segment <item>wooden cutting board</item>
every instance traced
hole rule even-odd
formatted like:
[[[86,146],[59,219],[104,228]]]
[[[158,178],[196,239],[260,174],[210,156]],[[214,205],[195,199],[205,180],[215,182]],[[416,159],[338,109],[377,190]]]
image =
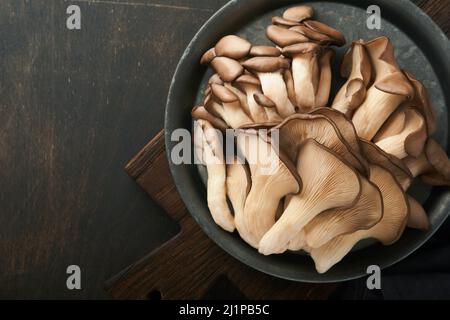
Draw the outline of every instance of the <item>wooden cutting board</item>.
[[[204,298],[219,299],[247,298],[252,299],[326,299],[336,289],[336,285],[303,284],[275,278],[254,270],[246,266],[230,256],[205,235],[186,209],[176,189],[171,176],[166,156],[164,141],[164,132],[162,131],[147,144],[127,165],[125,170],[149,195],[156,202],[180,225],[180,231],[171,239],[139,261],[131,265],[106,283],[106,290],[113,298],[122,299],[200,299]]]

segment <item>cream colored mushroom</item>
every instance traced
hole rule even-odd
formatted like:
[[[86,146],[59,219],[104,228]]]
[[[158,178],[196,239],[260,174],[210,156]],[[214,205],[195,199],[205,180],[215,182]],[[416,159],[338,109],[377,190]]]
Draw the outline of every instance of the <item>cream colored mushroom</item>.
[[[292,196],[286,209],[280,218],[264,236],[259,243],[259,252],[265,255],[280,253],[284,252],[288,246],[289,242],[313,219],[322,212],[334,208],[352,207],[359,198],[361,190],[361,185],[360,178],[356,171],[344,162],[332,151],[321,145],[314,140],[308,139],[304,144],[300,150],[297,161],[297,171],[302,178],[303,186],[302,191],[297,195]]]

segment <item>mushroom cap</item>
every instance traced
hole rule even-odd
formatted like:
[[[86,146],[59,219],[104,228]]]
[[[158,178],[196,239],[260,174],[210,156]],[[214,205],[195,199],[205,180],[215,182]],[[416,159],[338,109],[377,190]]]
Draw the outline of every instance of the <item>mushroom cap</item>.
[[[360,143],[363,153],[366,158],[372,165],[376,165],[381,167],[391,172],[403,188],[405,190],[409,187],[413,179],[412,174],[406,165],[399,159],[394,156],[387,153],[380,148],[375,144],[369,141],[360,138]]]
[[[216,84],[211,84],[211,86],[212,94],[220,101],[224,103],[230,103],[234,102],[239,101],[239,97],[230,90],[224,86]]]
[[[387,75],[378,81],[374,85],[377,89],[387,93],[404,96],[411,100],[414,94],[414,89],[409,81],[402,72],[394,72]]]
[[[374,66],[374,68],[376,79],[378,79],[386,74],[400,70],[395,57],[395,53],[394,48],[389,38],[382,36],[363,43],[369,55]]]
[[[427,124],[428,134],[431,135],[436,131],[436,116],[433,108],[431,104],[429,96],[427,90],[423,84],[412,74],[404,70],[404,73],[413,86],[415,90],[415,96],[411,104],[419,108],[422,112],[425,118]]]
[[[245,68],[251,71],[256,72],[266,73],[275,72],[283,69],[287,69],[290,67],[290,63],[287,59],[280,57],[255,57],[247,60],[242,64]]]
[[[217,73],[213,74],[210,78],[209,77],[208,84],[214,84],[212,83],[222,85],[225,83],[223,81]]]
[[[303,20],[310,19],[314,15],[314,11],[312,7],[304,5],[300,6],[298,6],[292,7],[283,12],[283,18],[289,20],[298,22],[302,22]]]
[[[216,128],[221,130],[225,130],[230,127],[221,119],[217,117],[216,117],[210,113],[202,106],[195,106],[191,112],[192,117],[195,119],[200,120],[205,120],[209,122]]]
[[[255,93],[254,96],[255,101],[260,105],[267,108],[276,108],[276,106],[274,102],[269,98],[263,94],[261,93]]]
[[[298,43],[288,46],[284,47],[282,50],[283,55],[288,56],[292,56],[297,54],[301,54],[314,52],[314,53],[319,51],[323,49],[321,46],[315,43],[311,42],[305,42],[303,43]]]
[[[277,48],[272,46],[253,46],[250,51],[249,55],[252,57],[263,56],[274,57],[278,57],[281,55],[281,51]]]
[[[292,161],[296,160],[299,149],[305,140],[309,139],[313,139],[330,149],[348,162],[360,172],[365,172],[364,165],[361,164],[348,142],[344,139],[335,123],[325,116],[317,114],[295,114],[288,117],[280,124],[275,127],[271,130],[271,136],[276,132],[279,136],[279,141],[280,147]]]
[[[363,174],[368,174],[368,164],[366,160],[363,156],[359,138],[358,138],[356,130],[352,122],[348,119],[340,112],[330,108],[319,108],[312,111],[311,114],[316,115],[320,115],[324,116],[334,123],[338,130],[343,140],[347,143],[348,147],[352,150],[352,154],[358,159],[364,169]]]
[[[307,20],[303,22],[305,23],[304,24],[311,29],[317,32],[322,33],[330,37],[336,41],[336,45],[341,46],[345,44],[346,40],[342,33],[335,29],[321,22],[313,20]]]
[[[244,74],[236,79],[235,82],[239,84],[248,84],[256,86],[260,86],[261,85],[260,80],[256,77],[250,74]]]
[[[211,65],[212,67],[217,73],[223,81],[230,82],[234,81],[237,78],[244,73],[244,69],[239,62],[230,58],[226,57],[217,57],[212,60]]]
[[[235,35],[228,35],[219,40],[215,47],[215,52],[217,56],[222,56],[237,60],[244,58],[249,54],[251,47],[251,43],[244,39]]]
[[[317,42],[324,45],[333,44],[337,44],[336,40],[327,35],[313,30],[305,25],[296,25],[298,26],[293,26],[288,29],[294,31],[295,31],[300,33],[311,40],[315,42]]]
[[[294,21],[286,19],[282,17],[277,16],[273,16],[275,17],[272,17],[272,23],[273,25],[277,25],[281,26],[290,27],[299,25],[299,22]]]
[[[352,233],[359,230],[366,230],[372,227],[382,219],[383,213],[383,201],[381,193],[376,185],[364,178],[361,178],[361,195],[355,205],[350,208],[340,209],[334,209],[328,210],[318,215],[309,223],[305,226],[306,240],[308,246],[312,248],[318,248],[324,245],[335,237],[340,235]]]
[[[438,173],[447,179],[450,179],[450,161],[445,151],[436,141],[432,139],[428,139],[425,148],[426,157],[437,173]]]
[[[200,61],[200,64],[205,65],[209,65],[213,59],[217,56],[214,48],[211,48],[205,52]]]
[[[408,195],[408,199],[410,210],[409,218],[408,219],[407,223],[407,227],[426,231],[429,229],[429,222],[428,217],[424,209],[420,203],[415,199],[412,197]]]
[[[278,26],[272,25],[266,28],[266,37],[277,45],[281,47],[285,47],[294,44],[302,42],[307,42],[310,40],[303,35],[297,32],[280,27]]]

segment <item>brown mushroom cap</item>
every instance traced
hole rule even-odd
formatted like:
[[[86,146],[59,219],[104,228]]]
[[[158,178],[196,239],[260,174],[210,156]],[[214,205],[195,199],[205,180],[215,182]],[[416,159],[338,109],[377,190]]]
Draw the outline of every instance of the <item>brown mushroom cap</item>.
[[[256,86],[260,86],[261,85],[260,80],[256,77],[252,75],[248,74],[244,74],[235,80],[236,83],[241,84],[248,84]]]
[[[413,179],[412,173],[404,163],[399,159],[385,152],[375,144],[369,141],[360,138],[360,144],[364,155],[369,162],[374,165],[377,165],[387,170],[392,173],[404,190],[407,190],[411,184]]]
[[[357,72],[356,76],[364,81],[366,88],[372,78],[372,68],[369,56],[367,51],[362,40],[358,40],[353,42],[351,46],[344,56],[340,69],[341,76],[345,78],[349,78],[351,74]]]
[[[411,101],[411,105],[413,105],[419,108],[423,114],[425,118],[427,124],[428,134],[431,135],[436,131],[436,116],[433,108],[431,104],[429,96],[427,91],[423,84],[412,74],[406,71],[403,71],[405,75],[414,87],[415,91],[415,98]]]
[[[317,42],[324,45],[331,44],[337,44],[336,40],[332,38],[325,34],[315,31],[311,29],[305,25],[298,25],[290,28],[289,30],[295,31],[300,33],[311,40],[315,42]]]
[[[309,39],[303,35],[297,32],[293,31],[277,26],[272,25],[266,28],[266,34],[267,38],[279,46],[284,47],[298,43],[305,42],[309,42]]]
[[[364,175],[368,173],[368,164],[366,160],[363,156],[362,150],[360,145],[360,141],[358,137],[355,129],[352,122],[348,119],[340,112],[330,108],[319,108],[312,111],[311,114],[316,115],[320,115],[324,116],[334,123],[337,128],[339,133],[348,146],[352,151],[352,153],[359,161],[364,169],[361,173]]]
[[[284,47],[282,50],[283,55],[288,56],[299,54],[314,52],[318,52],[318,51],[322,50],[322,47],[315,43],[309,42],[305,42],[303,43],[298,43],[288,46]]]
[[[370,57],[374,67],[375,80],[376,82],[387,74],[400,70],[395,57],[395,53],[394,48],[388,37],[382,36],[363,43]]]
[[[251,43],[244,39],[235,35],[229,35],[224,37],[216,44],[215,48],[215,52],[217,56],[222,56],[237,60],[244,58],[249,54],[251,47]]]
[[[292,7],[283,12],[283,18],[289,20],[298,22],[302,22],[304,20],[312,18],[314,11],[312,7],[302,5],[304,6],[298,6]]]
[[[360,156],[358,157],[341,134],[335,123],[325,116],[317,114],[295,114],[288,117],[280,124],[271,130],[279,134],[280,149],[284,150],[289,158],[294,162],[297,158],[297,154],[303,142],[308,139],[313,139],[328,148],[332,150],[349,163],[360,172],[366,173],[365,167],[359,160]]]
[[[426,144],[425,151],[427,158],[429,162],[434,168],[437,172],[446,178],[450,180],[450,161],[446,153],[442,147],[433,139],[429,139]]]
[[[213,74],[210,78],[209,77],[208,84],[214,84],[212,83],[222,85],[225,83],[223,81],[217,73]]]
[[[214,48],[210,48],[209,50],[205,52],[200,61],[200,64],[205,65],[209,65],[211,62],[216,56],[215,50]]]
[[[270,109],[276,108],[276,106],[274,102],[269,98],[263,94],[261,93],[255,93],[254,96],[255,101],[260,105],[267,108],[272,108]]]
[[[256,72],[267,73],[289,68],[290,64],[289,60],[281,57],[255,57],[245,61],[242,65],[247,69],[251,71]]]
[[[299,22],[294,21],[283,18],[278,16],[274,16],[273,18],[272,16],[272,23],[273,25],[277,25],[281,26],[290,27],[299,25]]]
[[[401,95],[411,99],[414,94],[414,89],[411,84],[402,72],[393,72],[395,73],[388,74],[374,85],[377,89],[382,91],[388,93],[396,95]]]
[[[230,82],[234,81],[237,78],[244,73],[244,69],[238,61],[231,59],[227,57],[217,57],[212,60],[211,65],[212,67],[217,73],[223,81]]]
[[[335,40],[337,45],[341,46],[345,44],[346,40],[342,33],[335,29],[321,22],[313,20],[307,20],[303,22],[306,26],[315,31],[327,35]]]
[[[191,112],[193,118],[199,120],[205,120],[209,122],[216,128],[221,130],[225,130],[230,127],[221,119],[217,117],[216,117],[210,113],[202,106],[197,106],[196,108],[195,106]]]
[[[429,229],[429,222],[428,217],[424,209],[420,203],[412,197],[408,195],[409,208],[410,206],[410,212],[407,223],[407,227],[426,231]]]
[[[238,97],[230,90],[224,86],[216,84],[211,84],[211,86],[212,94],[220,101],[226,103],[230,103],[234,102],[239,101]]]
[[[269,57],[278,57],[281,55],[281,51],[278,48],[270,46],[253,46],[250,51],[249,55],[252,57],[264,56]]]

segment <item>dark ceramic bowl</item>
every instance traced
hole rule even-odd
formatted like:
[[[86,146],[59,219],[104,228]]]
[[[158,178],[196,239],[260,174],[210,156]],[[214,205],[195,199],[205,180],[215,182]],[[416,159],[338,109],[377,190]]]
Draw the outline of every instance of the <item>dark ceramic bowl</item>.
[[[316,18],[342,31],[349,42],[359,39],[369,39],[381,35],[390,37],[395,46],[397,58],[401,67],[414,73],[428,87],[438,118],[439,130],[434,138],[446,147],[448,140],[448,113],[446,107],[450,102],[450,42],[436,24],[423,12],[408,0],[346,0],[338,1],[246,0],[233,0],[215,14],[198,32],[187,48],[181,59],[174,75],[167,102],[165,123],[166,145],[169,154],[176,142],[171,142],[171,134],[175,129],[182,128],[191,129],[191,119],[190,112],[193,106],[197,104],[206,79],[210,73],[198,63],[202,54],[226,34],[240,34],[255,44],[268,43],[264,35],[265,27],[270,24],[270,18],[281,13],[285,7],[305,3],[314,7]],[[316,272],[312,260],[308,256],[291,253],[266,257],[261,255],[242,241],[238,235],[225,232],[212,221],[206,202],[206,191],[195,165],[174,165],[169,156],[170,168],[178,190],[191,214],[208,236],[233,257],[258,270],[282,278],[306,282],[333,282],[347,280],[365,276],[367,266],[375,264],[383,268],[390,266],[405,258],[426,242],[446,219],[450,212],[450,191],[438,188],[430,190],[417,185],[412,193],[421,200],[429,214],[431,227],[428,232],[413,230],[407,230],[399,241],[393,245],[386,247],[376,244],[354,250],[328,272],[321,275]],[[375,3],[381,8],[382,20],[382,30],[370,30],[366,27],[367,7]],[[333,95],[344,81],[339,78],[337,69],[343,54],[348,49],[348,44],[344,48],[340,48],[334,61],[334,72]]]

